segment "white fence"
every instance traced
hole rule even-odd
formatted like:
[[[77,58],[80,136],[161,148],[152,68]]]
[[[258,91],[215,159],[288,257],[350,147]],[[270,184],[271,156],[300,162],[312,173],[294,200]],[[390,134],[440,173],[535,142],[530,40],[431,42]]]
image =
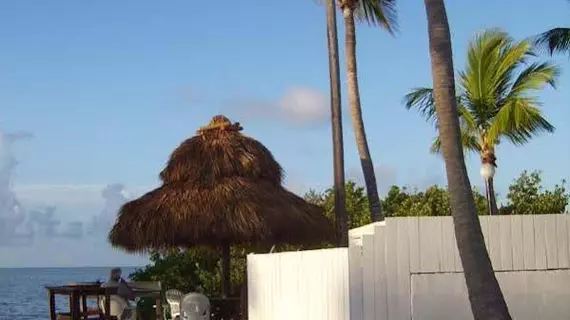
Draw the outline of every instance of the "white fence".
[[[248,256],[249,320],[285,319],[370,320],[391,320],[472,319],[455,239],[451,217],[416,217],[412,218],[392,218],[383,223],[353,230],[350,249],[336,249]],[[567,319],[570,314],[570,219],[568,215],[531,215],[527,216],[512,216],[480,217],[487,248],[512,315],[516,319]]]
[[[304,319],[319,320],[340,320],[349,319],[349,285],[348,248],[331,249],[255,255],[249,255],[247,260],[248,290],[248,315],[250,320],[300,320]]]

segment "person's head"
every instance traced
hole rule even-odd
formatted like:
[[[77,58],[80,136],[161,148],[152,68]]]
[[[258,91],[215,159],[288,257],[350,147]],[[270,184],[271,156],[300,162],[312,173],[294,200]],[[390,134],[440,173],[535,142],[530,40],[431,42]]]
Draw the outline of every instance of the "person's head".
[[[119,281],[121,279],[122,273],[121,269],[119,268],[113,268],[111,271],[110,276],[111,280],[115,281]]]

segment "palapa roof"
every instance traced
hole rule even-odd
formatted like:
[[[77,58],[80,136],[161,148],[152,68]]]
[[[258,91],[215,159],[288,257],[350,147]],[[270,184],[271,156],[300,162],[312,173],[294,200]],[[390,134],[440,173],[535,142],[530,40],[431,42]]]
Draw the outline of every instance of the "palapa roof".
[[[240,133],[241,128],[237,122],[233,124],[224,116],[216,116],[209,125],[197,131],[197,135],[183,142],[172,154],[165,168],[160,174],[163,185],[135,200],[126,203],[120,210],[115,224],[109,234],[110,243],[131,252],[199,245],[217,246],[225,244],[272,243],[309,244],[334,240],[334,229],[331,222],[325,216],[322,208],[311,204],[281,186],[283,174],[282,169],[268,149],[259,142]]]
[[[205,127],[199,129],[196,136],[189,138],[173,151],[165,167],[160,174],[161,180],[165,183],[169,183],[182,181],[207,186],[218,183],[219,180],[228,177],[242,177],[252,180],[266,180],[276,185],[281,185],[283,178],[283,170],[271,153],[263,144],[256,140],[241,134],[242,127],[237,123],[232,124],[228,119],[222,116],[217,116]]]

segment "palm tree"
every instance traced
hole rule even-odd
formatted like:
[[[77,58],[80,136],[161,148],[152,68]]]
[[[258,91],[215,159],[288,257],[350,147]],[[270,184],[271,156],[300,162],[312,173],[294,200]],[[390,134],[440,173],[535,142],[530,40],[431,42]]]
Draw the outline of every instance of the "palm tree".
[[[547,85],[555,86],[556,80],[560,72],[557,67],[547,62],[530,61],[535,56],[532,42],[528,40],[516,42],[504,32],[493,28],[483,32],[472,40],[468,50],[467,66],[459,75],[459,81],[457,101],[460,123],[462,145],[466,151],[476,152],[480,155],[482,164],[496,166],[496,146],[503,138],[518,146],[522,145],[541,132],[553,132],[555,127],[545,119],[540,108],[540,101],[531,94]],[[434,92],[432,88],[416,88],[405,96],[405,105],[407,109],[415,108],[426,117],[427,121],[435,121],[436,104],[433,96]],[[492,177],[485,182],[491,206],[490,211],[494,215],[498,212],[496,204]],[[436,136],[431,148],[432,152],[441,153],[441,140]]]
[[[344,247],[348,247],[348,219],[346,209],[345,181],[344,162],[344,151],[342,129],[341,90],[339,65],[338,42],[336,17],[335,0],[327,0],[326,5],[326,13],[329,65],[329,76],[331,100],[331,113],[333,148],[334,185],[335,211],[335,218],[337,227],[339,246]]]
[[[539,35],[536,40],[536,44],[543,47],[547,48],[551,56],[555,53],[566,53],[570,55],[570,28],[558,27],[547,31]]]
[[[552,56],[555,53],[566,53],[570,55],[570,28],[558,27],[547,31],[541,34],[536,37],[535,42],[537,45],[547,49]]]
[[[444,1],[440,0],[424,0],[428,23],[429,44],[434,88],[433,95],[435,108],[434,113],[437,117],[440,140],[440,148],[444,157],[451,202],[451,207],[457,244],[464,271],[465,278],[474,319],[510,320],[509,311],[493,271],[484,240],[477,214],[470,182],[465,165],[458,109],[455,88],[450,31]]]
[[[345,26],[345,48],[348,90],[350,111],[357,146],[360,157],[371,213],[373,221],[380,221],[384,219],[378,194],[375,172],[369,149],[364,126],[358,84],[358,78],[356,58],[356,43],[355,20],[359,19],[367,22],[372,25],[377,25],[387,30],[388,32],[393,33],[396,25],[396,19],[395,0],[338,0],[339,5],[343,13]]]

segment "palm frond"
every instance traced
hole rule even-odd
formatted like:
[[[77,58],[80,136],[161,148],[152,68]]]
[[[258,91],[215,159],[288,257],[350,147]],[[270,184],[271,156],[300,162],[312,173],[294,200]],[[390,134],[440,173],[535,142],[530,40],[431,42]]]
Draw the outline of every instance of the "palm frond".
[[[413,108],[417,109],[420,114],[424,116],[427,122],[432,123],[436,123],[437,121],[436,113],[435,102],[433,94],[433,88],[420,87],[419,88],[415,88],[404,96],[403,102],[406,108],[409,110]]]
[[[517,69],[527,62],[528,58],[536,55],[532,50],[532,44],[529,40],[517,42],[501,29],[489,29],[476,36],[469,46],[467,64],[465,70],[460,73],[460,88],[465,94],[467,103],[464,104],[474,115],[479,127],[488,127],[488,122],[492,119],[500,107],[497,102],[504,100],[510,88]]]
[[[556,84],[561,72],[560,68],[553,64],[548,62],[543,62],[541,63],[535,62],[523,70],[521,72],[513,84],[509,96],[516,96],[525,95],[528,91],[539,90],[543,88],[549,84],[552,88],[556,88]]]
[[[461,137],[464,148],[471,151],[480,151],[483,144],[491,148],[498,144],[503,137],[515,145],[524,144],[537,134],[555,131],[554,126],[543,117],[540,100],[531,94],[549,85],[555,88],[561,70],[551,62],[540,62],[534,50],[533,40],[527,39],[516,41],[506,33],[498,29],[490,29],[479,34],[470,42],[465,69],[460,72],[457,91]],[[436,111],[432,88],[416,88],[405,96],[404,101],[407,109],[415,108],[430,122],[437,124]],[[437,153],[441,148],[439,139],[435,138],[430,151]]]
[[[554,28],[543,33],[537,36],[535,40],[535,44],[540,47],[545,48],[551,55],[555,53],[566,53],[570,54],[570,28]]]
[[[492,115],[492,110],[488,107],[493,104],[493,96],[488,88],[496,87],[496,78],[494,74],[498,66],[500,49],[508,39],[508,36],[503,32],[497,29],[491,29],[478,34],[470,43],[468,50],[466,67],[463,71],[459,72],[460,86],[466,97],[466,106],[474,116],[479,126],[483,126]]]
[[[404,96],[403,102],[407,110],[414,108],[417,109],[420,114],[423,115],[427,122],[435,124],[437,129],[437,118],[435,102],[432,88],[420,87],[422,88],[415,88],[410,92]],[[477,125],[473,116],[465,106],[465,98],[459,93],[457,96],[457,101],[458,115],[462,126],[469,130],[476,130]]]
[[[355,18],[361,21],[366,22],[371,25],[377,25],[383,28],[393,35],[398,30],[397,19],[396,0],[352,0],[357,2],[357,6],[355,12]]]
[[[474,135],[477,133],[478,129],[477,123],[475,118],[473,114],[465,107],[461,101],[463,99],[458,99],[458,111],[461,131],[468,132]]]
[[[545,132],[551,133],[555,131],[555,127],[543,117],[543,113],[538,107],[538,103],[535,98],[529,97],[513,97],[505,104],[497,114],[487,133],[488,141],[495,142],[502,136],[506,137],[513,144],[519,146],[527,142],[535,135]]]
[[[470,152],[481,153],[481,147],[476,136],[469,132],[461,129],[461,139],[462,145],[465,151]],[[441,154],[441,141],[437,135],[433,140],[430,150],[430,153]]]
[[[532,49],[532,42],[525,40],[519,42],[515,42],[510,38],[508,42],[507,40],[500,49],[501,53],[498,58],[497,68],[494,75],[494,86],[490,88],[490,92],[495,92],[495,104],[503,98],[508,92],[517,69],[526,64],[530,57],[536,57],[536,55]]]

